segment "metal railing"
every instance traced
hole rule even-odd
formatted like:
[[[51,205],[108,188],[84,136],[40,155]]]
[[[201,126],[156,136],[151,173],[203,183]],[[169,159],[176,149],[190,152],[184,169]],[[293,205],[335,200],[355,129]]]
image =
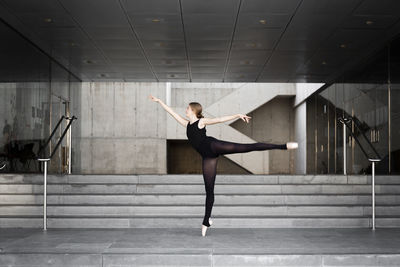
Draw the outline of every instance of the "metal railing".
[[[43,230],[47,230],[47,167],[48,163],[51,159],[60,145],[63,139],[68,131],[69,129],[69,140],[70,138],[69,145],[69,169],[70,171],[71,159],[71,123],[78,118],[74,116],[70,117],[62,116],[53,130],[48,139],[44,144],[39,150],[37,160],[44,163],[44,168],[43,191]],[[47,157],[43,155],[45,149],[48,145],[55,134],[57,130],[60,126],[63,120],[70,120],[63,132],[52,152]]]
[[[372,149],[375,155],[371,157],[368,154],[353,131],[349,124],[355,119],[352,117],[348,117],[342,116],[344,117],[339,118],[339,122],[343,123],[347,127],[343,127],[344,131],[343,130],[344,137],[343,135],[344,143],[344,161],[346,160],[346,128],[348,128],[351,135],[359,146],[361,150],[368,160],[372,165],[372,179],[371,183],[372,199],[372,230],[375,230],[375,166],[376,162],[380,162],[382,158],[381,157],[373,145],[370,141],[365,135],[364,131],[360,129],[359,125],[355,122],[354,124],[357,129],[362,135]],[[346,168],[345,161],[344,163],[344,168]],[[344,174],[346,174],[346,170],[344,170]]]

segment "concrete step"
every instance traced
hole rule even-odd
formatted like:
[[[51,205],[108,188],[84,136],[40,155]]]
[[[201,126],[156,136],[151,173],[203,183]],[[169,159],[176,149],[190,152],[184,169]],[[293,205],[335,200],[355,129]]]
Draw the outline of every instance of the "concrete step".
[[[149,254],[144,252],[140,253],[107,254],[97,253],[26,253],[22,254],[16,253],[9,253],[5,254],[0,257],[0,264],[3,266],[17,266],[21,267],[44,266],[84,267],[108,267],[117,266],[124,267],[135,266],[139,267],[158,266],[188,266],[207,267],[211,266],[216,267],[239,266],[243,267],[280,266],[319,267],[334,266],[338,267],[345,266],[361,267],[370,266],[390,267],[397,266],[400,259],[400,254],[321,254],[308,255],[302,254],[272,254],[254,253],[250,254],[244,253],[237,254],[229,253],[218,253],[214,252],[210,254],[207,250],[192,249],[191,252],[184,250],[180,253],[174,251],[172,255],[169,251],[153,253]]]
[[[131,217],[140,216],[163,217],[181,217],[203,215],[204,211],[204,205],[179,205],[169,206],[165,205],[161,206],[136,205],[114,206],[86,206],[80,205],[78,206],[47,206],[47,215],[55,217],[66,217],[79,216],[88,217],[92,216],[99,217]],[[312,216],[359,217],[371,215],[371,208],[368,206],[288,206],[251,205],[229,206],[214,204],[212,211],[214,215],[223,216],[279,216],[283,217],[292,216],[303,217]],[[18,206],[14,205],[8,206],[3,206],[0,206],[0,216],[43,215],[43,209],[41,205],[33,206]],[[400,206],[376,206],[376,216],[384,215],[391,216],[400,216]]]
[[[104,195],[113,194],[200,194],[205,192],[204,184],[166,184],[162,185],[158,184],[58,184],[49,184],[47,187],[48,194],[100,194]],[[215,194],[371,194],[371,186],[366,184],[349,185],[335,184],[283,185],[247,184],[235,185],[227,184],[215,185]],[[0,194],[20,194],[43,193],[43,185],[35,184],[0,184]],[[400,194],[400,185],[389,184],[391,185],[376,185],[375,190],[376,194]]]
[[[328,218],[314,217],[307,218],[291,217],[282,218],[276,217],[261,217],[253,218],[249,217],[241,218],[226,218],[215,216],[210,216],[213,220],[212,228],[370,228],[372,224],[370,217],[326,217]],[[47,218],[47,225],[49,228],[197,228],[201,226],[202,216],[186,218],[176,218],[172,217],[166,218],[142,218],[138,217],[132,218],[89,218],[85,217],[73,218]],[[9,228],[41,228],[43,225],[43,218],[39,217],[34,218],[15,217],[11,218],[0,218],[0,227]],[[400,218],[378,218],[376,220],[376,227],[387,228],[400,227]]]
[[[153,205],[194,205],[204,204],[205,194],[163,194],[159,195],[155,194],[127,195],[99,195],[59,194],[57,195],[48,195],[47,200],[48,205],[130,205],[134,204]],[[371,205],[371,195],[329,195],[320,194],[298,195],[285,194],[279,195],[245,195],[215,194],[215,202],[222,205]],[[0,205],[24,205],[28,204],[37,205],[43,203],[43,194],[4,194],[0,196]],[[376,205],[400,205],[400,195],[376,195]]]
[[[183,195],[176,195],[172,194],[170,195],[77,195],[49,195],[47,198],[47,205],[146,205],[203,205],[205,197],[203,194]],[[365,195],[336,195],[230,195],[216,194],[215,199],[218,204],[231,206],[240,205],[332,205],[371,205],[371,195]],[[0,195],[0,206],[21,205],[43,205],[43,194],[29,195],[20,194],[18,195]],[[400,205],[400,195],[376,195],[376,206]]]
[[[47,180],[49,184],[203,184],[203,178],[201,174],[179,174],[177,175],[48,175]],[[218,174],[216,180],[216,184],[371,184],[371,175],[230,175]],[[43,184],[43,174],[0,174],[0,184]],[[388,175],[376,175],[376,184],[400,184],[400,176]]]
[[[55,227],[77,227],[98,228],[141,227],[141,224],[153,227],[171,227],[182,222],[199,224],[204,214],[205,190],[202,175],[79,175],[65,176],[49,175],[47,221]],[[239,227],[248,219],[251,223],[248,227],[282,227],[299,227],[298,225],[313,227],[369,227],[371,212],[371,186],[368,182],[368,176],[278,175],[273,176],[257,175],[222,175],[217,177],[215,190],[215,200],[212,216],[225,222],[225,227],[232,225]],[[0,175],[0,227],[41,227],[43,192],[42,175]],[[396,184],[398,177],[386,177],[383,183],[376,185],[376,215],[383,227],[397,227],[400,214],[400,184]],[[82,221],[87,221],[87,225],[82,226]]]

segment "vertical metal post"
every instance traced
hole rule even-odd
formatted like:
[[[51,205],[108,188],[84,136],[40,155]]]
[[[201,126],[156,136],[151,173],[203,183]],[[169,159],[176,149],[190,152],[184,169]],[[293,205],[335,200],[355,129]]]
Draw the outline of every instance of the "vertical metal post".
[[[372,161],[372,184],[371,182],[372,190],[372,230],[375,230],[375,161]]]
[[[346,138],[347,140],[346,133],[346,126],[344,122],[343,124],[343,174],[346,175],[347,175],[347,158],[346,153],[347,155]]]
[[[50,162],[50,158],[45,158],[47,159],[38,159],[38,160],[43,162],[44,164],[44,172],[43,189],[43,230],[47,230],[47,164],[49,160]]]
[[[69,137],[68,135],[69,142],[68,140],[69,145],[68,154],[68,174],[71,174],[72,157],[71,152],[72,154],[72,124],[69,128],[69,133],[68,131]]]
[[[43,191],[43,229],[46,230],[47,230],[47,161],[44,161],[44,174]]]
[[[391,160],[392,160],[391,153],[391,108],[391,80],[390,57],[390,50],[391,52],[390,42],[388,45],[388,148],[389,168],[388,172],[390,175],[392,167]]]

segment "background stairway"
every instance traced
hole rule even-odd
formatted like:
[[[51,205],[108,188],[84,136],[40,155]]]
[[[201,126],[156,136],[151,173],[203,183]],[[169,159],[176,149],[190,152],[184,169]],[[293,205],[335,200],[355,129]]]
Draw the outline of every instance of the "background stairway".
[[[239,113],[248,114],[265,104],[278,97],[296,97],[296,83],[244,83],[240,86],[228,83],[226,86],[231,86],[233,87],[231,92],[221,97],[216,97],[216,100],[210,103],[209,99],[199,99],[203,106],[203,116],[210,118],[219,117]],[[267,150],[263,151],[254,151],[246,153],[237,153],[224,155],[224,156],[248,171],[252,174],[266,174],[270,173],[269,163],[270,163],[269,155],[270,151]],[[214,136],[215,138],[233,142],[244,143],[251,143],[258,142],[229,125],[239,119],[234,119],[226,122],[213,125],[207,128],[207,135]],[[167,116],[167,139],[187,139],[186,130],[181,127],[172,116]],[[190,88],[181,89],[182,83],[172,84],[172,91],[177,91],[182,94],[186,90],[191,90],[193,85],[188,85],[184,84],[184,86],[190,86]],[[172,108],[184,116],[187,103],[192,100],[184,99],[185,106],[176,106]],[[306,84],[303,89],[309,88],[315,86],[314,84]],[[174,94],[174,99],[179,97]],[[198,88],[200,92],[204,88]],[[180,98],[177,102],[181,103]]]
[[[246,228],[348,228],[371,227],[371,195],[370,176],[316,175],[218,175],[216,179],[214,207],[212,211],[213,227],[229,228],[233,227]],[[202,175],[69,175],[64,176],[50,175],[48,179],[48,228],[127,228],[200,227],[204,213],[205,191]],[[1,174],[0,179],[0,227],[42,227],[42,204],[43,196],[42,175]],[[376,176],[376,227],[400,227],[400,176]]]

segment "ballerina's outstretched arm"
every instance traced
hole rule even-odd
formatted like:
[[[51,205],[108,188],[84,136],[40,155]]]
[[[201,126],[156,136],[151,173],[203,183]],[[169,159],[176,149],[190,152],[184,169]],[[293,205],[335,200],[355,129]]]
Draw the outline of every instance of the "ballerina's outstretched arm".
[[[160,104],[161,106],[177,120],[182,126],[186,127],[189,120],[186,119],[181,116],[175,112],[172,108],[165,104],[162,100],[151,95],[149,95],[149,98],[155,102],[161,103]]]

